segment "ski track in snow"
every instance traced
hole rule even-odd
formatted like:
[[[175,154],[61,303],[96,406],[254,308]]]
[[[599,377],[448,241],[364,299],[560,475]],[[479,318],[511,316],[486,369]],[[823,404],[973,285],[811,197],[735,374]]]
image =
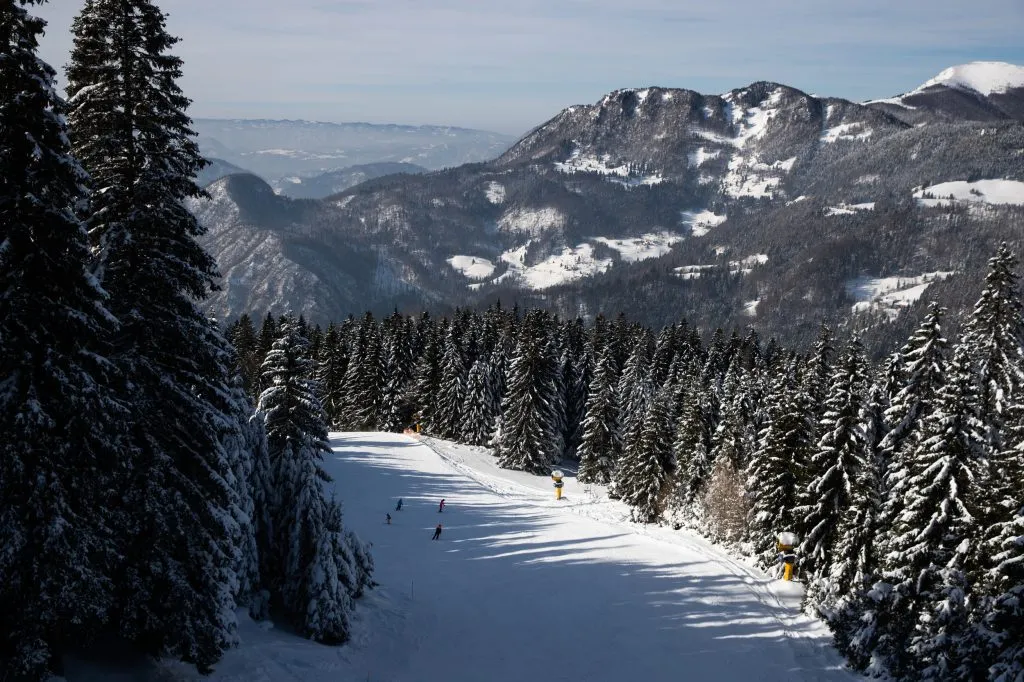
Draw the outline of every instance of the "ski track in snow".
[[[565,468],[564,500],[555,501],[551,478],[499,469],[488,449],[385,433],[331,433],[334,455],[323,463],[344,506],[345,525],[371,543],[379,586],[357,602],[352,641],[341,647],[321,646],[239,613],[241,646],[228,652],[213,674],[204,678],[184,664],[166,661],[117,671],[92,669],[81,663],[68,667],[67,680],[258,682],[309,681],[468,682],[672,680],[851,680],[859,677],[845,668],[824,624],[799,612],[800,585],[778,581],[690,532],[631,523],[627,505],[607,498],[603,486],[578,486],[572,466]],[[445,523],[440,542],[429,540],[437,521]],[[447,499],[444,514],[436,513],[440,498]],[[403,511],[394,511],[398,497],[404,498]],[[390,511],[393,525],[383,522]]]

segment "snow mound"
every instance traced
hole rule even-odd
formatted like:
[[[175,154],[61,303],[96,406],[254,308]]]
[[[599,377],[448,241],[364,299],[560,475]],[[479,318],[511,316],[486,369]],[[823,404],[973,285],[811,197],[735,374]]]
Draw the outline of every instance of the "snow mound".
[[[986,96],[1005,92],[1010,89],[1024,87],[1024,67],[1004,62],[986,61],[977,61],[971,63],[950,67],[922,85],[915,92],[937,85],[972,90]]]
[[[484,279],[490,276],[495,269],[495,265],[490,261],[486,259],[478,257],[461,255],[456,255],[447,259],[447,262],[456,270],[468,278],[473,279]]]
[[[939,206],[955,201],[1001,204],[1024,205],[1024,182],[1000,179],[988,179],[971,182],[965,181],[946,182],[915,190],[912,195],[924,205]]]

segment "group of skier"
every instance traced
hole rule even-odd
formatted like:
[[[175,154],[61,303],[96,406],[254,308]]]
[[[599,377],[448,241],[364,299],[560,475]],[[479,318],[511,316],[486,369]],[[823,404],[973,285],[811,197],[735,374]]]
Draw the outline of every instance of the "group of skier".
[[[435,528],[431,540],[439,540],[442,532],[442,524],[439,522]],[[403,504],[403,499],[399,498],[395,508],[396,512],[401,511]],[[445,499],[441,498],[438,509],[438,513],[443,512],[445,505]],[[389,511],[386,515],[386,523],[391,526],[392,517]]]

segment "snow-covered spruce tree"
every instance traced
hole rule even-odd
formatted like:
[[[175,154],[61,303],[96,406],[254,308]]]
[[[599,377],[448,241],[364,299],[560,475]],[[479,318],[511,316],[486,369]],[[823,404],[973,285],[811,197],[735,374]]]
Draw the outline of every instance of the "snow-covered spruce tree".
[[[617,383],[613,366],[614,360],[611,352],[603,352],[600,357],[591,378],[583,426],[583,438],[578,452],[580,461],[577,479],[582,483],[607,484],[611,482],[622,447],[619,425],[619,412],[616,397]]]
[[[766,568],[777,563],[776,536],[781,531],[791,531],[798,526],[794,511],[798,504],[802,474],[810,454],[812,428],[810,422],[809,401],[791,367],[777,375],[767,398],[766,423],[758,435],[757,444],[745,473],[750,505],[747,522],[747,530],[760,564]]]
[[[69,124],[73,150],[92,179],[87,222],[96,259],[95,275],[110,296],[110,309],[120,322],[112,357],[126,376],[125,400],[132,407],[131,454],[119,462],[121,502],[113,511],[123,542],[114,618],[121,634],[144,652],[177,656],[206,672],[235,638],[233,540],[237,537],[231,512],[230,463],[221,440],[220,424],[233,418],[223,410],[221,397],[229,392],[225,341],[213,322],[198,307],[218,279],[214,260],[196,242],[204,230],[184,206],[185,198],[203,196],[193,177],[204,166],[186,111],[189,102],[177,85],[183,62],[169,52],[177,40],[166,33],[164,14],[148,0],[88,0],[73,24],[74,45],[68,70]]]
[[[930,413],[945,382],[948,369],[946,359],[947,343],[940,325],[945,309],[932,302],[921,325],[901,351],[903,366],[900,372],[901,386],[885,415],[887,433],[879,445],[881,457],[886,464],[886,497],[883,515],[887,526],[900,512],[904,503],[909,474],[910,453],[916,448],[924,416]]]
[[[454,440],[459,437],[462,427],[462,409],[465,398],[468,369],[462,343],[458,335],[458,328],[453,324],[449,329],[444,341],[444,348],[441,360],[441,376],[437,394],[434,399],[436,403],[436,414],[432,433],[441,438]]]
[[[722,387],[721,406],[721,416],[713,436],[711,456],[712,461],[724,456],[730,458],[736,471],[740,471],[746,466],[754,445],[756,435],[754,431],[753,410],[748,394],[750,384],[746,372],[740,368],[738,359],[730,365]]]
[[[557,365],[549,350],[550,341],[547,315],[539,310],[530,310],[519,333],[519,342],[510,364],[507,391],[502,402],[502,425],[494,450],[500,467],[543,474],[549,473],[551,463],[561,454],[549,406],[557,395]]]
[[[850,558],[839,555],[837,548],[844,539],[848,520],[856,515],[871,499],[862,488],[867,446],[862,420],[862,414],[867,386],[863,348],[855,338],[844,353],[831,382],[820,428],[821,437],[810,460],[814,477],[805,493],[802,508],[806,510],[797,532],[803,538],[800,550],[800,569],[808,585],[805,601],[808,609],[829,608],[838,597],[849,592],[852,576],[845,570],[835,577],[834,570]]]
[[[437,415],[436,404],[436,396],[441,382],[441,361],[444,336],[439,335],[446,330],[437,330],[433,321],[428,319],[422,320],[418,329],[421,339],[422,350],[417,359],[413,379],[409,386],[408,400],[414,411],[414,418],[422,431],[429,433],[433,432]]]
[[[833,377],[833,365],[835,352],[834,341],[834,336],[831,328],[823,324],[820,329],[818,337],[804,373],[804,387],[811,399],[811,404],[815,411],[813,422],[816,426],[821,421],[831,381]],[[822,431],[818,431],[814,434],[816,439],[822,435]]]
[[[893,520],[892,537],[885,560],[885,577],[897,592],[891,605],[895,612],[888,625],[888,640],[894,650],[885,652],[890,671],[897,676],[912,674],[928,679],[974,679],[978,657],[966,638],[969,584],[978,577],[971,558],[977,535],[977,486],[984,449],[984,441],[965,349],[960,346],[951,365],[947,384],[940,390],[932,410],[925,416],[920,439],[911,455],[906,500],[900,515]],[[910,645],[901,651],[896,648],[902,643]]]
[[[1024,500],[1022,506],[1008,521],[1000,524],[994,544],[996,551],[989,562],[991,567],[986,576],[986,591],[993,596],[985,602],[983,630],[989,639],[989,658],[991,665],[988,671],[989,679],[999,682],[1014,682],[1024,678]]]
[[[976,304],[963,338],[964,345],[971,349],[971,354],[979,384],[978,390],[981,408],[980,417],[985,425],[989,444],[995,452],[1002,448],[1003,426],[1009,406],[1021,399],[1021,386],[1024,381],[1024,311],[1016,271],[1019,262],[1004,242],[989,263],[989,269],[981,296]]]
[[[583,435],[583,423],[586,412],[587,395],[592,367],[592,352],[587,342],[583,321],[578,318],[564,326],[563,331],[564,344],[560,361],[561,371],[562,401],[565,407],[564,421],[565,425],[563,437],[566,457],[578,458],[578,451]]]
[[[671,445],[670,393],[663,389],[651,399],[636,439],[625,451],[615,476],[616,489],[621,499],[630,506],[633,519],[643,523],[655,522],[664,511],[668,489],[667,482],[674,469]]]
[[[0,365],[0,604],[0,677],[16,680],[45,680],[65,647],[85,643],[108,621],[112,598],[112,565],[118,559],[108,510],[113,501],[111,473],[125,451],[116,434],[125,430],[125,410],[108,387],[117,379],[103,355],[115,323],[105,308],[104,293],[88,272],[88,242],[85,229],[72,210],[83,199],[84,172],[71,156],[61,113],[64,106],[53,85],[54,71],[36,55],[45,22],[29,13],[30,0],[0,4]]]
[[[624,366],[618,383],[617,392],[619,399],[619,411],[624,449],[628,447],[638,438],[651,399],[655,389],[651,375],[651,359],[653,351],[653,343],[648,329],[643,329],[637,336],[636,342]]]
[[[684,404],[677,423],[673,451],[677,467],[669,502],[669,518],[673,525],[678,527],[701,516],[699,501],[703,498],[711,473],[713,461],[711,457],[712,437],[717,419],[717,400],[713,392],[705,388],[699,377],[694,377],[693,383],[684,400]]]
[[[377,430],[380,419],[380,405],[384,381],[379,329],[377,324],[371,313],[367,313],[356,328],[350,349],[350,356],[345,375],[342,405],[339,417],[339,424],[344,430],[363,431]]]
[[[396,432],[410,425],[412,418],[412,412],[407,393],[413,370],[413,351],[411,343],[411,320],[402,317],[395,313],[384,324],[382,361],[385,380],[382,388],[381,405],[381,430]]]
[[[323,407],[330,427],[336,425],[344,402],[344,380],[349,358],[347,345],[348,339],[344,332],[345,326],[331,323],[328,327],[321,345],[319,355],[316,359],[315,375],[320,385]]]
[[[267,495],[270,510],[271,546],[262,558],[264,582],[271,588],[271,609],[280,613],[305,636],[323,643],[340,643],[348,638],[351,595],[345,577],[355,570],[341,544],[340,514],[323,494],[322,483],[332,480],[321,467],[323,455],[330,452],[325,417],[311,375],[311,360],[308,356],[308,343],[292,320],[285,318],[281,334],[263,364],[264,380],[269,387],[261,395],[257,410],[264,420],[268,439],[272,489]]]
[[[460,437],[461,441],[473,445],[483,446],[489,444],[494,432],[494,417],[497,412],[496,399],[493,382],[493,373],[488,356],[482,356],[475,361],[468,374],[466,393],[462,409],[463,419]]]

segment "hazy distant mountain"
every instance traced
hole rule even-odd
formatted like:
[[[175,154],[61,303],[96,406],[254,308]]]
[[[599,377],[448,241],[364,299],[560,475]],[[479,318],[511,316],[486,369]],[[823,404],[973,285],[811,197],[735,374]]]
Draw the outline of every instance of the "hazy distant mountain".
[[[871,339],[900,338],[906,325],[916,324],[915,302],[932,295],[958,311],[976,294],[980,275],[1000,239],[1022,242],[1024,222],[1024,126],[1009,117],[980,121],[969,111],[958,117],[953,107],[913,124],[877,105],[814,97],[780,83],[760,82],[718,96],[656,87],[614,91],[595,104],[569,107],[531,132],[497,159],[419,175],[390,176],[367,181],[325,201],[293,201],[273,196],[269,186],[241,191],[237,177],[216,182],[213,200],[195,205],[226,276],[225,288],[211,303],[221,317],[290,309],[319,322],[368,309],[383,312],[484,303],[496,297],[547,306],[564,315],[625,312],[652,325],[686,318],[703,327],[751,324],[794,343],[811,339],[822,319],[850,323]]]
[[[200,187],[204,187],[221,178],[229,175],[250,172],[223,159],[207,157],[209,164],[197,175],[196,182]]]
[[[496,133],[453,127],[386,125],[362,123],[325,123],[304,121],[229,119],[196,119],[194,124],[201,150],[206,156],[220,158],[262,176],[272,182],[291,176],[308,176],[358,165],[386,162],[409,163],[431,169],[436,169],[495,158],[509,147],[514,138]]]
[[[387,175],[403,173],[410,174],[418,174],[428,171],[423,166],[406,163],[384,162],[380,163],[358,165],[307,177],[291,176],[279,180],[273,183],[275,190],[281,194],[294,198],[324,198],[336,194],[365,181]]]

